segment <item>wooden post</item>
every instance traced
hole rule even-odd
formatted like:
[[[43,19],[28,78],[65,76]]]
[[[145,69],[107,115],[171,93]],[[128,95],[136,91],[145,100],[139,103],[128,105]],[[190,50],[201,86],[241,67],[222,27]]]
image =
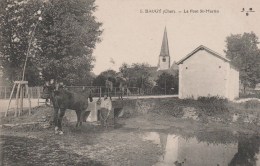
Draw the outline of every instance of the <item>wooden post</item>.
[[[115,97],[117,97],[116,92],[116,86],[115,89]]]
[[[39,87],[36,88],[37,96],[37,101],[38,99],[37,105],[39,108],[39,101],[40,95],[40,91]]]
[[[31,115],[31,102],[30,95],[31,97],[29,86],[28,88],[28,84],[25,85],[26,90],[26,94],[28,98],[29,106],[29,115]]]
[[[24,91],[24,86],[22,83],[20,86],[21,90],[20,88],[20,108],[18,110],[18,116],[21,116],[21,111],[23,111],[23,101],[24,93],[23,95]]]
[[[5,87],[5,94],[4,99],[6,99],[6,95],[7,91],[6,90],[6,85]]]
[[[15,112],[14,116],[16,117],[17,116],[18,106],[19,102],[18,104],[19,99],[19,95],[20,89],[21,84],[18,84],[17,92],[16,95],[16,99]]]
[[[10,95],[8,107],[5,113],[5,117],[6,117],[9,109],[12,98],[12,96],[16,85],[15,83],[13,87]]]
[[[100,99],[102,95],[102,88],[100,86]]]
[[[16,99],[15,108],[15,112],[14,116],[17,116],[18,111],[19,111],[19,115],[21,115],[21,110],[23,110],[23,100],[25,87],[28,87],[28,81],[15,81],[14,84],[9,100],[9,102],[8,107],[5,113],[5,116],[7,116],[10,105],[12,98],[12,97],[14,90],[16,87],[17,85]],[[31,105],[29,103],[29,109],[31,109]],[[19,100],[20,98],[20,102],[19,104]],[[20,103],[20,108],[19,106]]]

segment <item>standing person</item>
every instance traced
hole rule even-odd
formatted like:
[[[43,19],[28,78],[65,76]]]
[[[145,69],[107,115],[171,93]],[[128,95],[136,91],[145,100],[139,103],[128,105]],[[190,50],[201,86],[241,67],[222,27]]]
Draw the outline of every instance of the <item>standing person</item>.
[[[57,88],[56,87],[54,79],[51,79],[50,82],[50,87],[51,89],[49,90],[53,91]]]
[[[50,98],[50,105],[53,105],[54,96],[54,91],[56,90],[56,86],[55,81],[54,79],[50,79],[50,80],[47,87],[48,87],[48,90],[50,94],[49,93],[50,97],[49,100]],[[50,125],[56,124],[54,122],[55,113],[54,108],[54,105],[53,107],[53,114],[53,115],[50,121]]]
[[[107,94],[106,96],[105,94],[103,99],[101,99],[100,111],[99,115],[101,123],[102,126],[106,126],[106,127],[108,126],[108,122],[112,119],[113,121],[112,107],[112,103],[110,99],[108,99]]]
[[[50,98],[50,93],[49,88],[50,86],[48,81],[46,81],[43,87],[43,91],[41,95],[41,98],[45,99],[45,104],[47,105],[48,102]]]
[[[113,85],[112,81],[110,81],[109,77],[107,80],[106,78],[105,84],[107,96],[111,97],[110,98],[110,100],[112,100],[111,93],[113,89]]]
[[[50,98],[50,103],[52,106],[53,103],[53,99],[54,91],[57,89],[56,86],[54,79],[51,79],[50,81],[49,88],[50,93],[51,91]]]

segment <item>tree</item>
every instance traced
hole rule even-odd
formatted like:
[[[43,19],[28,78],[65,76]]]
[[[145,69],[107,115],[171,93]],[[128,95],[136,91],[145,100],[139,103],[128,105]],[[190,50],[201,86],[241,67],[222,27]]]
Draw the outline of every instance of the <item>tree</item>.
[[[92,52],[95,47],[96,42],[100,41],[99,37],[102,31],[98,28],[102,25],[96,21],[92,13],[96,10],[96,6],[94,4],[94,0],[74,0],[70,1],[56,0],[52,0],[47,12],[45,12],[43,21],[39,29],[45,33],[40,33],[41,44],[44,54],[40,55],[43,56],[45,61],[44,65],[43,70],[47,70],[49,74],[57,77],[56,79],[64,79],[69,82],[69,80],[77,79],[86,78],[86,74],[93,68],[92,62],[94,61],[94,57],[92,56]],[[52,72],[47,68],[52,67]],[[55,65],[51,65],[50,61]]]
[[[255,33],[251,32],[252,33],[244,33],[242,36],[241,34],[231,35],[226,38],[226,50],[224,50],[228,58],[231,59],[231,63],[239,70],[240,74],[240,80],[243,86],[245,92],[246,87],[249,87],[254,88],[256,84],[260,82],[260,51],[258,47],[259,42],[257,37]]]
[[[105,82],[107,79],[112,82],[114,87],[118,86],[117,83],[116,79],[117,73],[116,71],[112,70],[107,70],[103,72],[102,72],[94,79],[93,84],[95,86],[105,86]]]
[[[174,76],[174,75],[169,74],[165,72],[164,72],[160,75],[159,75],[158,79],[156,81],[158,88],[159,92],[162,93],[168,94],[171,93],[178,93],[178,74]]]
[[[32,32],[39,17],[38,13],[38,9],[40,9],[41,3],[40,1],[9,1],[5,0],[0,2],[0,54],[2,54],[2,61],[4,77],[9,79],[11,81],[20,80],[22,75],[22,70],[25,60],[26,53],[29,45],[28,44],[30,39],[30,35]],[[36,75],[37,71],[37,67],[29,62],[28,70],[33,71],[32,75]],[[32,47],[30,51],[36,51],[37,47],[35,44],[35,40],[31,41],[35,47]]]
[[[6,72],[10,77],[14,76],[13,80],[18,79],[21,74],[21,70],[25,60],[26,52],[29,46],[31,36],[32,38],[30,54],[34,58],[29,58],[26,79],[30,78],[28,75],[29,68],[34,67],[33,71],[37,72],[41,69],[43,79],[48,80],[52,78],[63,82],[72,84],[88,82],[90,73],[93,67],[92,62],[95,60],[92,53],[96,43],[100,41],[99,37],[102,32],[100,29],[101,23],[97,22],[93,14],[96,9],[96,7],[93,0],[72,0],[68,1],[58,0],[29,0],[9,1],[5,0],[1,5],[0,16],[1,14],[0,25],[1,25],[0,50],[3,53],[5,61],[4,66]]]
[[[150,88],[154,85],[153,84],[150,78],[151,76],[151,69],[150,65],[143,63],[142,64],[138,63],[134,63],[131,65],[127,65],[129,64],[123,63],[119,70],[123,75],[123,77],[128,78],[129,82],[129,87],[138,87],[143,89]]]

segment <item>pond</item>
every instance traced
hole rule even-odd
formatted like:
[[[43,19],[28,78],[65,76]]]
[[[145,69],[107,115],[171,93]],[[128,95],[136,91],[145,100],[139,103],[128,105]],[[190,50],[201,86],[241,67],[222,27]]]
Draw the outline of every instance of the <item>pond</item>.
[[[203,132],[192,135],[182,135],[174,133],[147,132],[141,135],[143,140],[150,141],[158,145],[162,149],[163,153],[158,162],[154,166],[168,166],[172,165],[181,166],[235,166],[239,165],[248,166],[260,166],[260,155],[259,151],[260,141],[260,137],[256,135],[251,135],[235,134],[223,131],[218,131],[216,132],[209,132],[207,133]]]

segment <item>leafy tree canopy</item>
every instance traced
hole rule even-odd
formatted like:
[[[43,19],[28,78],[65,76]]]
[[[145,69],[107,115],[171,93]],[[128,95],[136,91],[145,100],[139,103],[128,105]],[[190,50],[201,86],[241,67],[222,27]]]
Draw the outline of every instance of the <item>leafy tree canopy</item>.
[[[158,88],[157,86],[157,91],[160,93],[170,94],[175,93],[177,94],[178,92],[178,74],[173,75],[165,72],[164,72],[160,75],[159,75],[158,79],[156,81]]]
[[[4,58],[3,63],[5,75],[11,80],[21,79],[21,72],[24,64],[27,51],[29,49],[29,59],[26,72],[26,80],[30,82],[35,82],[35,80],[40,78],[39,71],[41,71],[43,80],[49,80],[52,78],[66,83],[75,84],[89,82],[90,71],[92,71],[94,58],[92,53],[96,43],[100,41],[99,37],[102,32],[100,29],[101,23],[97,22],[92,13],[97,9],[93,0],[72,0],[68,1],[60,0],[2,0],[0,6],[0,50]]]
[[[231,63],[239,70],[240,74],[240,80],[243,85],[244,89],[247,87],[251,87],[254,88],[256,84],[260,82],[260,50],[258,47],[259,42],[258,38],[255,33],[251,32],[252,33],[244,33],[242,36],[241,34],[231,35],[226,38],[226,48],[225,52],[227,57],[231,59]]]
[[[145,89],[153,86],[153,82],[151,79],[152,74],[152,70],[151,66],[145,63],[139,64],[141,63],[134,63],[131,65],[127,65],[129,64],[123,63],[119,70],[123,75],[123,77],[128,78],[129,82],[129,86],[133,87],[137,87]]]
[[[116,80],[117,72],[113,70],[107,70],[103,72],[102,72],[94,79],[93,84],[95,86],[105,86],[105,81],[107,80],[112,81],[114,87],[117,86],[118,86],[118,84]]]

